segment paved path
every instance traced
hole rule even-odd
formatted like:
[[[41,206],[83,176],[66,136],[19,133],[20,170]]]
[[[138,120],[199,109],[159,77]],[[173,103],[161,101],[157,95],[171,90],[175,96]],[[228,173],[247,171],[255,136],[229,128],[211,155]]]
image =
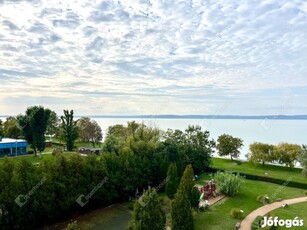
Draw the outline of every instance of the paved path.
[[[257,216],[263,216],[274,209],[281,208],[283,204],[288,204],[288,205],[297,203],[306,202],[307,202],[307,197],[305,196],[306,197],[302,197],[284,200],[279,202],[275,202],[270,204],[268,204],[257,209],[250,213],[241,223],[241,225],[240,230],[251,230],[251,226],[253,221],[254,221]]]

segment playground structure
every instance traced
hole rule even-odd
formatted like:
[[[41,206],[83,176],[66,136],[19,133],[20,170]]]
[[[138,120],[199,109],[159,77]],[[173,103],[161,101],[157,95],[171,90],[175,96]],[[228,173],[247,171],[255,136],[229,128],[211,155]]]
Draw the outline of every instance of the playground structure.
[[[215,197],[217,196],[216,185],[213,180],[212,180],[208,182],[207,185],[201,187],[200,190],[201,193],[200,200],[202,199],[207,200],[210,198]]]

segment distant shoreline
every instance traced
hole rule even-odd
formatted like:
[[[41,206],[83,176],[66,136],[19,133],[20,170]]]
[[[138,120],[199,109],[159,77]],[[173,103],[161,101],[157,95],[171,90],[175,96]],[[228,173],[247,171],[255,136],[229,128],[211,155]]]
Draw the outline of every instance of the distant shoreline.
[[[92,118],[126,118],[147,119],[227,119],[254,120],[261,120],[265,119],[272,120],[307,120],[307,115],[273,115],[251,116],[229,115],[84,115],[84,116]],[[11,115],[0,115],[0,119],[1,118],[9,117]],[[75,117],[83,117],[83,115],[75,115]]]

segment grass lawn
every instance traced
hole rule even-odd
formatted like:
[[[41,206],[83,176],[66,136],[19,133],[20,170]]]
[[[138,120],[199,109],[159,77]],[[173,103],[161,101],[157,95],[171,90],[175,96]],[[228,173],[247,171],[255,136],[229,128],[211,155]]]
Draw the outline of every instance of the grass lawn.
[[[305,190],[287,187],[284,187],[280,185],[265,182],[248,180],[245,179],[240,190],[240,192],[237,196],[230,198],[226,198],[221,201],[210,208],[209,211],[203,212],[197,212],[195,215],[195,229],[198,230],[206,229],[207,230],[222,230],[235,229],[236,222],[242,221],[235,219],[230,216],[230,212],[232,208],[241,208],[244,212],[244,217],[254,210],[262,205],[256,201],[257,195],[267,195],[273,200],[280,198],[284,199],[289,198],[301,197],[305,195]],[[307,207],[306,205],[303,212],[307,213]],[[201,178],[205,178],[203,175]]]
[[[263,168],[262,164],[253,164],[249,162],[243,162],[236,160],[232,161],[228,159],[216,158],[212,158],[212,162],[211,167],[219,169],[229,170],[234,171],[250,174],[269,177],[274,178],[286,180],[290,180],[288,179],[291,178],[291,181],[299,182],[307,184],[307,177],[304,177],[301,172],[302,170],[303,169],[295,168],[291,170],[289,168],[281,166],[269,165],[265,165]]]
[[[305,202],[303,203],[295,204],[291,205],[284,209],[282,208],[277,209],[271,212],[272,216],[278,216],[280,220],[281,219],[285,219],[284,220],[288,219],[292,219],[293,220],[296,216],[300,220],[302,219],[304,222],[304,226],[300,227],[299,227],[296,226],[291,228],[300,229],[307,229],[307,214],[306,216],[307,210],[307,202]],[[276,229],[290,229],[283,226],[282,228],[281,226]]]

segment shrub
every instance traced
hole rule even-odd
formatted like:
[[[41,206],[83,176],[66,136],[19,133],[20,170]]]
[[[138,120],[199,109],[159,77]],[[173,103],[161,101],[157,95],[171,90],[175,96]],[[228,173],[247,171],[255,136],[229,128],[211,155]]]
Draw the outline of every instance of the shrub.
[[[242,178],[239,174],[233,175],[235,174],[221,172],[217,172],[214,176],[214,179],[218,185],[219,191],[228,196],[235,196],[239,191],[239,189],[242,183]]]
[[[63,153],[63,152],[62,148],[54,148],[52,152],[52,155],[56,156],[54,155],[58,155],[62,153]]]
[[[241,209],[237,208],[232,208],[230,213],[231,217],[238,219],[241,219],[243,216],[243,211]]]
[[[271,199],[267,196],[269,195],[260,195],[258,196],[257,197],[257,201],[260,203],[265,204],[263,205],[271,203]]]
[[[307,191],[305,191],[305,195],[307,195]]]
[[[77,221],[75,221],[73,222],[68,224],[66,228],[64,229],[67,230],[80,230],[80,229],[77,224]]]

